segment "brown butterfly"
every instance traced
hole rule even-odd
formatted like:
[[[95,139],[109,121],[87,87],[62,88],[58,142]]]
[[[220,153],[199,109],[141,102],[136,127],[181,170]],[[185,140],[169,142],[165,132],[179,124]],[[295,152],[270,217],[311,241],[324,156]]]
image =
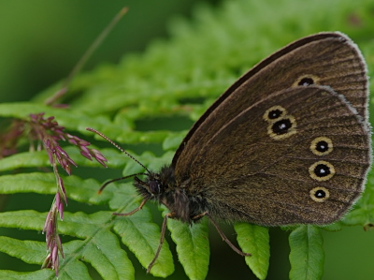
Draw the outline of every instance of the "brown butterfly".
[[[183,141],[176,153],[171,164],[156,172],[150,171],[142,165],[147,172],[124,177],[135,176],[135,185],[139,193],[144,199],[140,206],[129,213],[120,215],[132,215],[142,208],[148,200],[155,200],[167,206],[170,211],[164,220],[160,245],[155,257],[148,267],[148,272],[155,263],[162,247],[168,217],[188,223],[195,223],[205,216],[211,220],[225,241],[239,254],[248,255],[235,247],[225,236],[218,226],[215,220],[239,221],[268,226],[299,224],[328,224],[340,219],[351,207],[363,191],[367,173],[371,162],[371,144],[368,120],[368,81],[366,65],[362,55],[357,47],[347,36],[337,33],[321,33],[303,38],[283,48],[258,64],[235,83],[214,103],[196,123]]]

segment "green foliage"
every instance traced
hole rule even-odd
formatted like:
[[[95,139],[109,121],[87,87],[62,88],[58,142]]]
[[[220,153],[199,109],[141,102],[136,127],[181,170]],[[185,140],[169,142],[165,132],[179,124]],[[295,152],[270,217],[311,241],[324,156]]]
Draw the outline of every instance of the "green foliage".
[[[237,0],[224,2],[220,9],[201,6],[195,12],[192,24],[180,19],[172,22],[172,38],[166,42],[162,41],[154,42],[143,55],[127,55],[119,65],[104,65],[89,73],[85,73],[76,78],[66,98],[71,106],[67,109],[58,109],[45,106],[42,101],[51,96],[59,85],[47,90],[28,103],[0,104],[0,116],[27,120],[30,114],[45,112],[47,117],[52,116],[72,134],[79,133],[99,147],[108,146],[104,141],[86,131],[86,127],[92,127],[102,132],[125,147],[130,147],[136,157],[151,170],[159,170],[161,166],[170,162],[175,151],[189,127],[230,84],[257,62],[282,46],[303,36],[322,31],[342,31],[354,39],[363,51],[370,69],[374,69],[374,44],[371,37],[374,33],[373,2],[369,0],[343,1],[331,1],[319,0],[306,4],[302,1],[289,0],[273,1],[256,1]],[[130,212],[140,205],[141,200],[130,183],[110,184],[100,196],[97,192],[104,178],[109,178],[98,164],[79,157],[79,149],[66,147],[66,150],[78,164],[73,176],[65,176],[64,180],[69,200],[76,200],[77,213],[67,207],[64,220],[59,223],[59,231],[67,240],[63,242],[65,255],[61,262],[59,279],[92,279],[92,269],[97,271],[103,279],[135,279],[134,260],[127,255],[133,254],[143,267],[147,267],[153,258],[159,244],[160,230],[147,206],[132,216],[127,217],[113,216],[112,212]],[[55,178],[51,170],[45,173],[40,170],[50,168],[47,154],[39,151],[18,153],[0,161],[0,194],[39,193],[41,200],[57,191]],[[169,220],[168,226],[180,261],[189,279],[204,279],[207,275],[210,256],[206,221],[192,226]],[[290,238],[291,279],[321,279],[323,272],[324,256],[320,229],[314,226],[300,226],[292,231]],[[235,229],[238,235],[238,242],[245,252],[253,253],[254,257],[246,257],[246,261],[259,279],[266,279],[269,262],[269,239],[267,229],[245,224],[236,224]],[[19,259],[26,263],[41,265],[46,255],[46,245],[40,241],[18,239],[11,236],[0,236],[0,251]],[[0,227],[35,231],[39,232],[43,229],[48,208],[41,212],[20,207],[16,210],[0,213]],[[374,178],[370,175],[364,196],[342,222],[324,228],[333,230],[350,225],[368,226],[374,223]],[[109,159],[109,168],[122,171],[125,176],[143,170],[135,163],[110,147],[101,150]],[[55,279],[55,273],[49,269],[37,270],[30,272],[0,270],[0,279]],[[171,251],[166,243],[156,264],[151,272],[154,276],[167,277],[173,273],[174,267]],[[172,130],[164,126],[166,122],[171,124]],[[89,172],[80,171],[82,167],[87,168]],[[92,205],[99,208],[91,209],[86,205]]]
[[[179,261],[184,264],[185,274],[191,279],[205,279],[208,272],[209,258],[209,244],[207,230],[207,221],[191,226],[182,222],[173,220],[169,220],[169,227],[173,241],[178,244],[177,251]]]
[[[249,252],[253,255],[246,258],[246,262],[256,276],[260,279],[266,279],[269,263],[270,256],[269,235],[267,228],[249,224],[245,223],[237,223],[235,226],[235,230],[238,235],[238,242],[240,246],[244,252]]]
[[[290,279],[306,279],[321,279],[323,272],[324,255],[323,246],[323,239],[319,229],[317,227],[309,225],[305,225],[299,227],[292,231],[289,238],[290,245],[291,249],[290,260],[292,268],[290,272]]]

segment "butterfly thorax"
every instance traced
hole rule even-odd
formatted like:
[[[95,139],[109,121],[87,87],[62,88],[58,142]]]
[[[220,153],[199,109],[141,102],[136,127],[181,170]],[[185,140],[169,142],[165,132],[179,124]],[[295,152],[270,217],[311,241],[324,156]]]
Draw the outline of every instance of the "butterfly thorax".
[[[196,193],[192,194],[189,190],[189,182],[186,181],[181,184],[177,184],[174,172],[174,168],[170,166],[164,166],[159,173],[150,173],[144,182],[137,177],[135,185],[137,188],[139,193],[147,200],[155,200],[167,206],[170,211],[172,217],[181,221],[190,223],[198,221],[203,215],[203,213],[207,211],[207,203],[203,195]]]

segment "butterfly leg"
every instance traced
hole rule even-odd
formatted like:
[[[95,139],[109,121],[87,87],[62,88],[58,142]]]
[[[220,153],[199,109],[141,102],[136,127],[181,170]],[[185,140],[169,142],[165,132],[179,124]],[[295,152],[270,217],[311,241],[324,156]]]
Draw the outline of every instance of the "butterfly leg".
[[[118,212],[113,213],[113,215],[122,216],[130,216],[141,210],[146,203],[147,203],[148,199],[144,199],[138,207],[131,211],[127,213],[116,213]]]
[[[251,254],[250,253],[246,253],[244,252],[233,244],[227,237],[223,231],[221,229],[216,221],[210,216],[208,212],[203,212],[205,213],[200,214],[193,218],[194,220],[195,218],[199,219],[204,216],[207,216],[210,220],[223,240],[227,244],[237,253],[240,255],[245,256],[251,256]]]
[[[147,269],[147,273],[149,273],[156,262],[158,258],[161,251],[163,245],[165,241],[165,237],[167,226],[167,222],[168,218],[172,218],[176,215],[173,213],[168,213],[164,218],[162,225],[161,231],[161,235],[159,245],[157,249],[156,253],[153,259],[149,265]]]

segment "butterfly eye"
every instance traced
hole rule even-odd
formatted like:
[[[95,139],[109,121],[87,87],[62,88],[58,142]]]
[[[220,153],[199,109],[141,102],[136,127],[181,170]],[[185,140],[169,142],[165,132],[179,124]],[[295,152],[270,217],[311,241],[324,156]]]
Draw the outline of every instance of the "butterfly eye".
[[[156,195],[161,193],[161,184],[159,180],[153,179],[155,180],[150,181],[149,184],[149,190],[152,194]]]
[[[323,187],[314,187],[310,192],[310,196],[314,201],[319,202],[323,202],[329,198],[330,197],[330,193],[329,193],[328,189],[327,189]]]

